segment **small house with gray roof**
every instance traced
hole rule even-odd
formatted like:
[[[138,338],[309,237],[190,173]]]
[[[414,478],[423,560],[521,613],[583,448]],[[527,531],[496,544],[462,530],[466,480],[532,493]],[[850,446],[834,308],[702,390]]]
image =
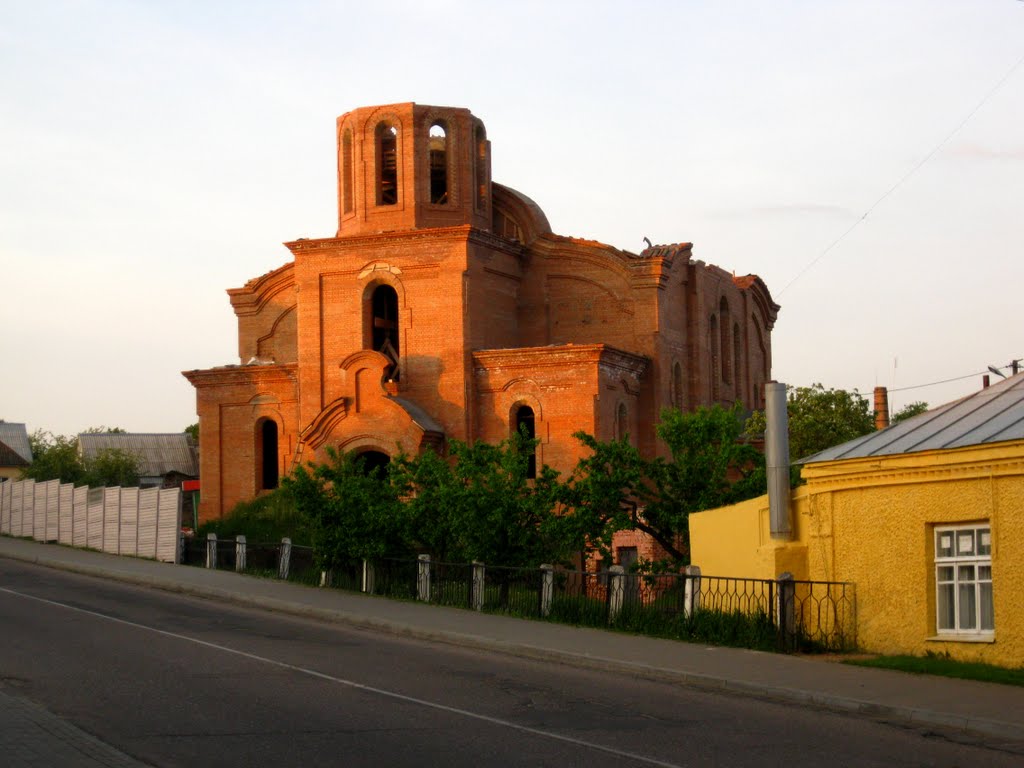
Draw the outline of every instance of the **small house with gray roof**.
[[[198,479],[198,457],[195,443],[188,433],[83,433],[78,435],[79,450],[83,460],[87,462],[106,450],[119,450],[138,457],[140,464],[140,487],[177,487],[183,480]]]

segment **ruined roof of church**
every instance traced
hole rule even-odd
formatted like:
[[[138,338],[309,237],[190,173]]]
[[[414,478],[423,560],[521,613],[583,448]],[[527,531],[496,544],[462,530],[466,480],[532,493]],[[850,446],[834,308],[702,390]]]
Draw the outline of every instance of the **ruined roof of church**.
[[[827,449],[800,460],[800,464],[958,448],[1015,440],[1024,440],[1024,373],[1020,373],[973,394],[892,425],[887,428]]]

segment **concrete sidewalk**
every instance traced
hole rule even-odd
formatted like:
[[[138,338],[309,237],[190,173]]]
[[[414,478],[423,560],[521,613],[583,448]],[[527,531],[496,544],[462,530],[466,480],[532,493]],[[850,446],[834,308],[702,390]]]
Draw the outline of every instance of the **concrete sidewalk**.
[[[404,635],[591,668],[612,670],[652,679],[865,715],[870,717],[986,735],[988,740],[1024,742],[1024,688],[855,667],[822,659],[707,646],[393,600],[330,589],[320,589],[233,573],[117,556],[5,537],[0,538],[0,556],[110,579]]]

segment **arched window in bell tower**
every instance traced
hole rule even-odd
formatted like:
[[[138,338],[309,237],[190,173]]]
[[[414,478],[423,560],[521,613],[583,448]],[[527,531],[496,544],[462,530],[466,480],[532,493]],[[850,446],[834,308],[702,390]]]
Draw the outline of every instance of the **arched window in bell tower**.
[[[394,205],[398,203],[398,133],[396,127],[387,122],[379,123],[376,129],[377,197],[377,205]]]
[[[535,425],[535,415],[533,409],[527,405],[522,405],[516,410],[515,417],[515,428],[517,433],[523,435],[528,439],[532,440],[536,438]],[[527,473],[526,477],[531,479],[536,478],[536,449],[528,457]]]
[[[343,190],[343,209],[345,213],[351,213],[354,208],[353,192],[354,180],[352,134],[350,129],[346,128],[343,133],[342,142],[342,168]]]
[[[399,341],[398,298],[396,290],[388,284],[381,284],[374,289],[371,299],[371,345],[373,350],[381,352],[392,361],[392,365],[386,377],[398,380],[399,353]]]
[[[474,128],[474,149],[475,203],[477,209],[482,211],[486,209],[487,196],[488,192],[487,183],[488,172],[487,163],[487,144],[486,131],[482,123],[477,123]]]
[[[444,122],[436,121],[431,126],[429,132],[430,193],[430,203],[440,205],[447,205],[449,200],[448,165],[448,143],[447,132]]]

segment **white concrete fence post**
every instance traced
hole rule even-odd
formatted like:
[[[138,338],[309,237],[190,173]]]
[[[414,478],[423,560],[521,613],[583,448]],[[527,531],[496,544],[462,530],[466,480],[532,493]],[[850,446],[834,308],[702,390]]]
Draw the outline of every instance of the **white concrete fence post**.
[[[551,613],[553,598],[553,579],[554,567],[550,564],[543,564],[540,566],[541,574],[540,605],[540,615],[547,618]]]
[[[365,559],[363,561],[361,589],[363,593],[373,594],[375,590],[375,569],[373,563]]]
[[[333,586],[334,578],[334,571],[329,569],[321,571],[319,586],[323,588],[328,588]]]
[[[430,602],[431,590],[431,559],[429,554],[422,554],[418,556],[417,571],[417,599],[426,602]]]
[[[290,569],[290,559],[292,543],[290,538],[284,537],[281,542],[278,566],[278,578],[284,580],[288,580]]]
[[[685,576],[684,589],[684,613],[685,617],[689,618],[696,612],[700,610],[701,604],[701,568],[695,565],[685,566],[684,572]]]
[[[207,534],[206,555],[206,562],[205,567],[209,569],[217,569],[217,535],[211,532]]]
[[[608,622],[613,623],[617,620],[621,612],[624,598],[625,576],[625,569],[620,565],[614,565],[609,567],[608,598]]]
[[[470,607],[476,611],[481,611],[484,605],[485,593],[485,563],[478,561],[472,561],[472,567],[471,584]]]
[[[236,572],[244,572],[246,569],[247,544],[245,535],[237,535],[235,541],[235,568]]]

